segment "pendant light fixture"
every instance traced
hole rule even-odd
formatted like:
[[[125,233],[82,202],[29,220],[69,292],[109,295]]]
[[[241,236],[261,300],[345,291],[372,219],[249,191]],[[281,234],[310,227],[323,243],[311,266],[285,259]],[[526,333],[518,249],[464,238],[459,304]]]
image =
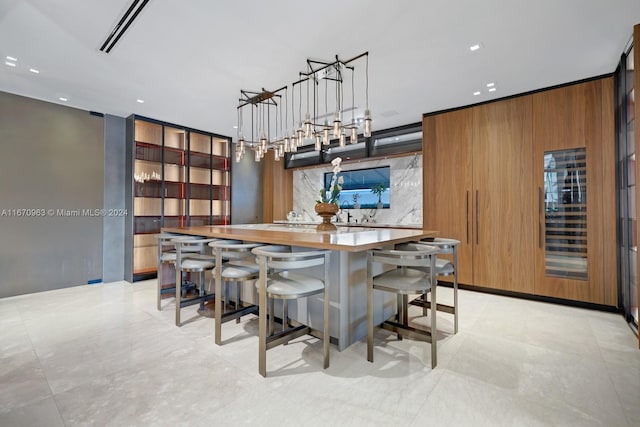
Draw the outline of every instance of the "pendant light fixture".
[[[256,161],[262,159],[268,150],[273,150],[275,161],[285,157],[287,153],[297,152],[298,148],[306,144],[313,144],[314,149],[318,151],[331,144],[331,138],[337,141],[338,147],[344,147],[348,137],[351,144],[356,144],[358,140],[359,123],[363,125],[363,136],[371,137],[372,122],[368,100],[368,51],[348,60],[342,60],[336,55],[334,61],[322,61],[307,59],[307,69],[299,74],[299,80],[291,84],[291,117],[289,117],[289,100],[288,85],[271,92],[263,88],[261,92],[241,91],[237,115],[238,125],[235,157],[238,162],[242,159],[247,149],[254,151]],[[358,108],[355,101],[355,68],[358,61],[365,58],[365,102],[364,117],[356,119],[355,112]],[[344,120],[345,110],[343,101],[344,85],[344,74],[351,71],[351,120]],[[244,116],[246,107],[251,107],[251,139],[246,138]],[[318,89],[324,79],[324,115],[320,115],[319,107],[321,96]],[[302,114],[303,90],[306,90],[306,111],[303,119]],[[298,113],[296,118],[295,106],[296,86],[298,86]],[[335,106],[334,112],[328,110],[330,92],[333,92],[331,104]]]

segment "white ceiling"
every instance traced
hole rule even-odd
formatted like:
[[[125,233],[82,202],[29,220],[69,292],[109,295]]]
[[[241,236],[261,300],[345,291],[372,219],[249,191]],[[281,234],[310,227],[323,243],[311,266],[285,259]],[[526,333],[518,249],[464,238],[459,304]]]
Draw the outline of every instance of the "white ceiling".
[[[109,55],[99,52],[99,48],[132,0],[0,0],[0,90],[76,107],[125,117],[133,113],[234,137],[239,90],[275,89],[297,80],[299,71],[304,71],[307,59],[349,58],[369,50],[370,100],[374,130],[419,122],[423,113],[461,106],[613,72],[636,24],[640,22],[640,1],[636,0],[437,0],[398,0],[392,1],[346,0],[307,1],[303,0],[152,0]],[[5,56],[17,57],[17,67],[5,66]],[[485,84],[494,81],[498,90],[489,94]],[[481,42],[482,49],[471,53],[469,46]],[[40,70],[40,74],[29,73],[29,67]]]

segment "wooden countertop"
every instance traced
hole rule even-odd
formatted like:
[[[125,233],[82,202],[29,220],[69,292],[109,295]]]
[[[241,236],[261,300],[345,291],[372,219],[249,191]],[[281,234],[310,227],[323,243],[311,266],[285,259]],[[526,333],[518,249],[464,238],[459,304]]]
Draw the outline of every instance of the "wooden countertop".
[[[367,223],[357,223],[353,222],[349,223],[343,222],[334,222],[332,223],[338,227],[381,228],[390,228],[409,229],[413,229],[422,230],[422,225],[414,224],[400,224],[378,223],[371,222]],[[321,222],[298,221],[278,220],[274,220],[274,224],[295,225],[317,225]]]
[[[163,232],[177,233],[218,238],[233,239],[274,244],[281,244],[321,249],[325,249],[354,252],[358,252],[380,247],[384,245],[408,242],[436,236],[439,232],[430,230],[412,229],[370,228],[360,226],[356,227],[339,227],[336,231],[324,232],[318,232],[315,225],[273,224],[244,224],[240,225],[214,226],[170,227],[161,228]]]

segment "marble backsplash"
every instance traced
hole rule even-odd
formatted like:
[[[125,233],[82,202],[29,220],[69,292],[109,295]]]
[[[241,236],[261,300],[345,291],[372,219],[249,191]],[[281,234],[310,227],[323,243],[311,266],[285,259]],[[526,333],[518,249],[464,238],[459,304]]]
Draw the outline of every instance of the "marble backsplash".
[[[409,156],[362,161],[342,164],[343,171],[384,166],[390,166],[390,208],[380,209],[349,209],[350,214],[358,223],[367,222],[390,224],[422,225],[422,154],[416,154]],[[297,170],[293,174],[293,209],[298,215],[299,221],[309,221],[318,222],[320,219],[314,211],[314,207],[318,192],[323,185],[324,173],[333,171],[331,164],[321,167]],[[343,222],[347,222],[347,212],[343,211],[338,214]]]

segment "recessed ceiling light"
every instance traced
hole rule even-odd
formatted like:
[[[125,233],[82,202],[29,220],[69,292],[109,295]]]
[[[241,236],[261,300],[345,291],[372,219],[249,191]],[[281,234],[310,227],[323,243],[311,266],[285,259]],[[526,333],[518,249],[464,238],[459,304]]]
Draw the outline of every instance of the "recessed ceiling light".
[[[140,99],[137,99],[137,102],[140,103],[144,103],[144,100]]]
[[[238,127],[239,126],[235,125],[234,124],[233,129],[238,129]]]
[[[494,87],[495,85],[495,83],[491,82],[492,83],[487,83],[486,86],[489,87]]]
[[[60,100],[64,102],[68,101],[68,98],[64,97],[59,97],[59,101]]]
[[[477,91],[472,94],[475,96],[477,96],[481,94],[481,92],[479,91]]]
[[[491,92],[495,92],[496,90],[496,88],[494,87],[491,88],[487,91]]]
[[[15,61],[13,62],[17,61],[17,58],[10,56],[6,56],[6,59],[11,61]]]
[[[479,44],[475,44],[471,46],[468,48],[472,51],[475,51],[480,49],[480,45]]]
[[[36,74],[39,74],[40,72],[39,70],[32,68],[30,68],[29,71]]]
[[[12,62],[8,61],[5,61],[5,63],[7,66],[16,67],[16,64]]]

